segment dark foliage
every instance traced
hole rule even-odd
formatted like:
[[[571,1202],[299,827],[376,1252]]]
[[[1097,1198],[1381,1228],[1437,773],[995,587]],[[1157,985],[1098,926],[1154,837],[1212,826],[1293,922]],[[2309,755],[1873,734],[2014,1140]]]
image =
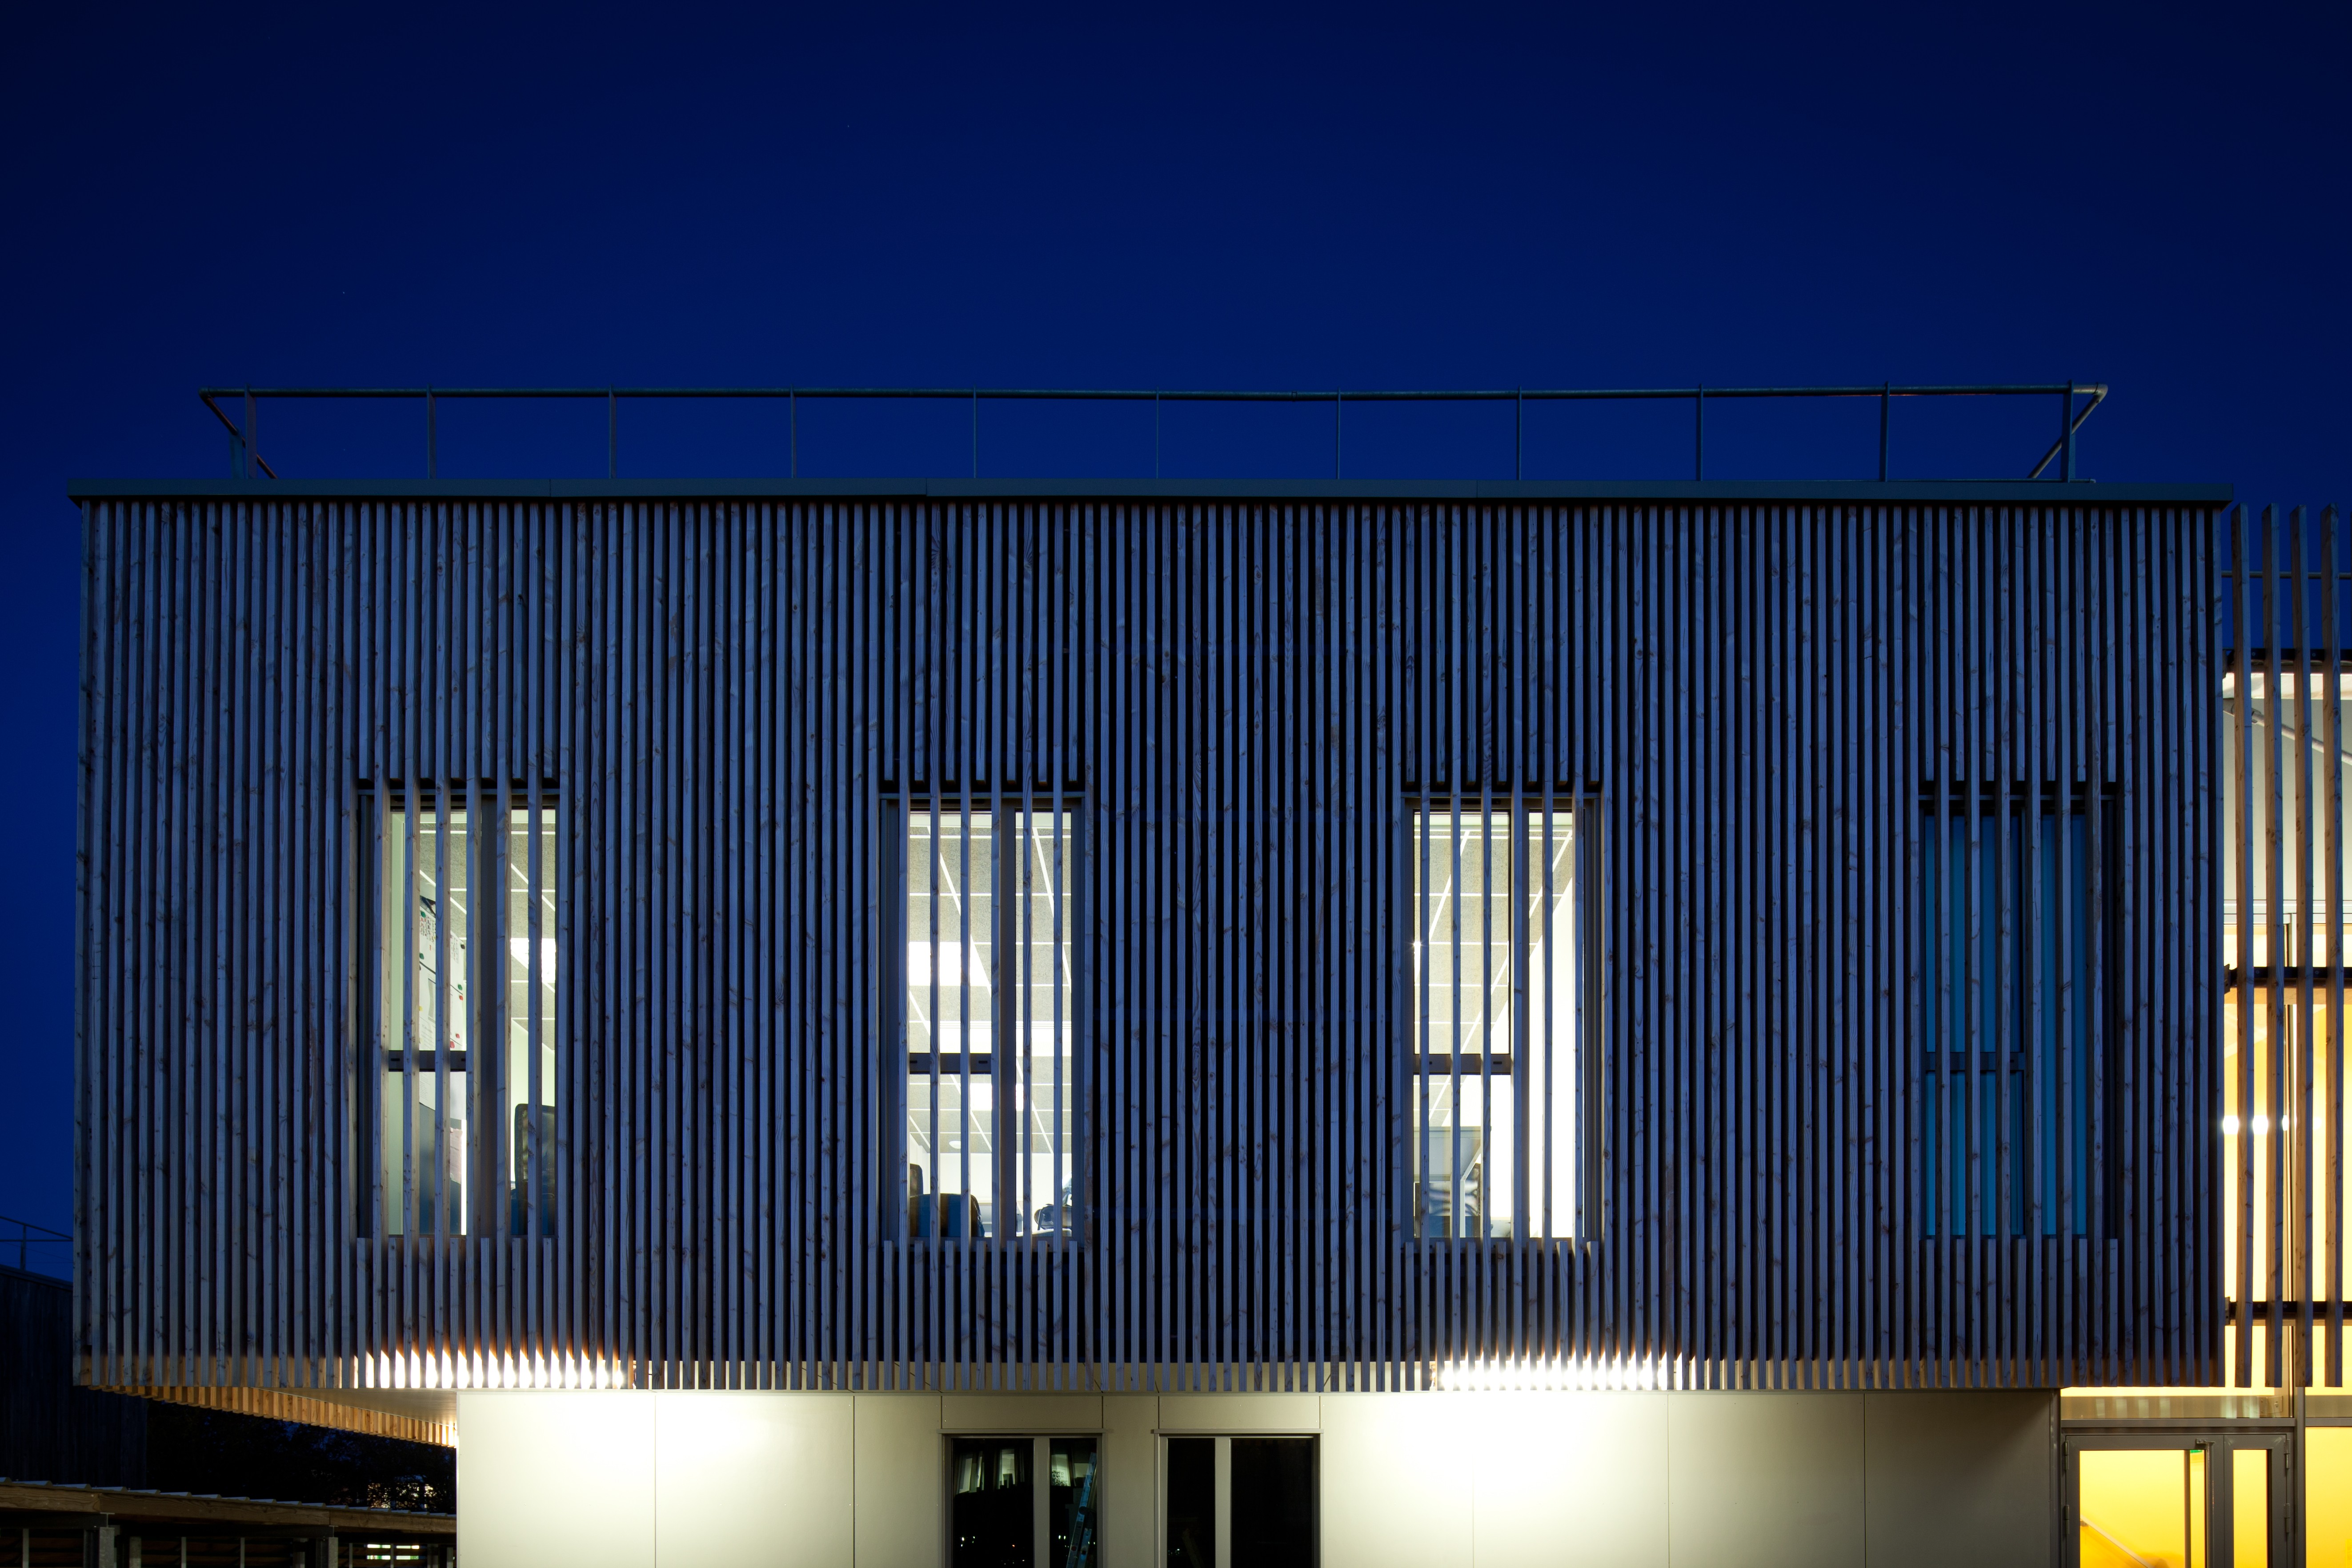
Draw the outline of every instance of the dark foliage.
[[[339,1505],[448,1512],[455,1511],[455,1450],[432,1445],[159,1402],[151,1408],[148,1429],[150,1484],[156,1490]]]

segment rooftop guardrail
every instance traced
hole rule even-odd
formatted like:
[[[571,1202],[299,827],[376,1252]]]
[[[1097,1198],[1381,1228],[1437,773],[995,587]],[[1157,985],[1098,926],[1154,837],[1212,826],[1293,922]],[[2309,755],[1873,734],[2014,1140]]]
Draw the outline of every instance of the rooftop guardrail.
[[[229,433],[233,478],[278,477],[258,451],[258,404],[265,400],[417,400],[424,404],[426,477],[437,477],[437,412],[442,400],[603,400],[606,402],[608,477],[618,477],[618,413],[622,400],[696,399],[785,400],[790,406],[791,474],[798,477],[800,401],[919,400],[970,403],[971,472],[979,477],[981,403],[993,402],[1150,402],[1154,412],[1154,477],[1160,476],[1160,410],[1165,403],[1329,403],[1334,411],[1332,477],[1343,477],[1345,414],[1348,404],[1416,402],[1509,402],[1514,408],[1514,478],[1524,478],[1525,407],[1529,402],[1687,401],[1692,406],[1694,477],[1706,478],[1706,410],[1710,400],[1876,399],[1879,404],[1878,479],[1889,479],[1893,403],[1898,399],[1970,397],[2048,397],[2061,400],[2058,434],[2026,476],[2038,480],[2055,464],[2057,482],[2074,478],[2075,433],[2107,397],[2106,384],[2071,382],[2044,383],[1644,388],[1371,391],[1263,391],[878,387],[204,387],[198,396]],[[220,408],[220,399],[242,399],[242,422]]]

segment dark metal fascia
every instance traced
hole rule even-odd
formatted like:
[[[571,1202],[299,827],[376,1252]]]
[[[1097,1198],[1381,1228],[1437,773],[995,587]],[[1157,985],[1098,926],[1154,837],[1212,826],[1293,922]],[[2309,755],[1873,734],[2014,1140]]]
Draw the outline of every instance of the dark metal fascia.
[[[1018,478],[803,479],[740,478],[429,480],[425,479],[72,479],[66,488],[70,499],[213,498],[458,499],[708,499],[724,498],[1161,499],[1442,501],[1832,502],[1860,504],[2061,504],[2105,506],[2220,506],[2234,500],[2233,486],[2224,484],[2148,485],[2019,480],[1657,481],[1554,482],[1268,479],[1091,479]]]

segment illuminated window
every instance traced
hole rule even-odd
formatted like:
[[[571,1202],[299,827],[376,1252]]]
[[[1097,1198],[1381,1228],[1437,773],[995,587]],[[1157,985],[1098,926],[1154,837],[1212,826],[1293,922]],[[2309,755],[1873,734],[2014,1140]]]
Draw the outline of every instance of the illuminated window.
[[[371,813],[373,883],[364,978],[372,988],[377,1081],[375,1213],[383,1235],[552,1234],[555,1210],[554,1121],[558,1084],[558,831],[553,801],[525,795],[508,800],[459,789],[442,794],[388,794]]]
[[[1071,956],[1076,818],[1058,804],[934,805],[886,813],[899,821],[886,835],[903,861],[893,868],[899,920],[888,944],[903,955],[903,980],[886,1032],[902,1040],[899,1116],[905,1133],[903,1233],[914,1239],[1076,1236],[1079,1225],[1076,1140],[1079,1096],[1074,1051],[1076,993]]]
[[[1575,819],[1566,801],[1512,802],[1505,796],[1475,806],[1423,806],[1412,814],[1409,849],[1414,914],[1412,936],[1413,1015],[1410,1081],[1415,1227],[1423,1238],[1578,1237],[1585,1084],[1596,1063],[1583,1042],[1599,1037],[1594,967],[1584,960],[1591,885],[1580,896]]]

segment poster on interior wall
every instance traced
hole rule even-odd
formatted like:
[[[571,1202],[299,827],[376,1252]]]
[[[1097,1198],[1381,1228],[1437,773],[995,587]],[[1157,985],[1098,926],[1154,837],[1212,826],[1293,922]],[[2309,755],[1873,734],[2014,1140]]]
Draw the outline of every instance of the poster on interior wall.
[[[436,899],[419,896],[416,924],[416,1002],[415,1038],[421,1040],[439,1039],[439,1049],[464,1053],[467,1045],[467,946],[463,936],[452,936],[448,941],[449,988],[446,1005],[446,1036],[437,1036],[436,1023],[440,1006],[437,967],[441,924]]]

